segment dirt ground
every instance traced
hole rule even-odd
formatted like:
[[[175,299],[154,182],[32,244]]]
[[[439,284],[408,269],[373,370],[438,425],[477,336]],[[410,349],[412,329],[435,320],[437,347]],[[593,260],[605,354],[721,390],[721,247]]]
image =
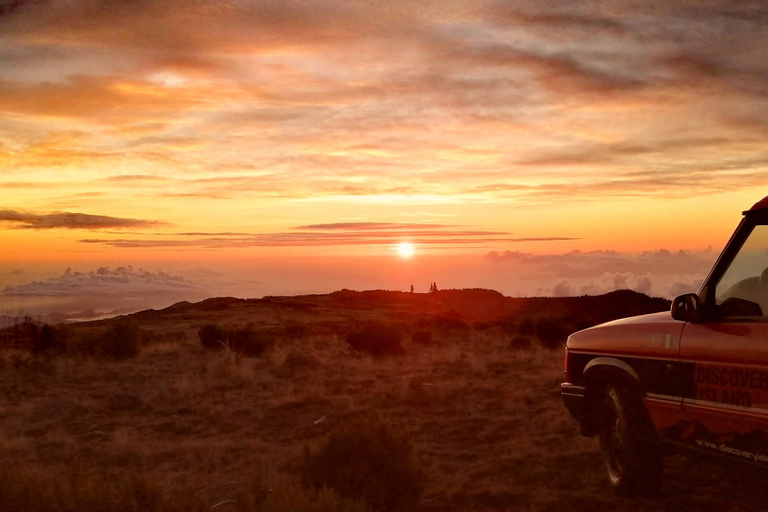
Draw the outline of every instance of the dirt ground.
[[[460,333],[436,332],[432,346],[407,345],[404,356],[376,359],[352,352],[327,323],[389,316],[371,308],[339,311],[264,304],[195,312],[179,308],[176,313],[143,317],[142,328],[174,340],[147,345],[138,357],[122,362],[72,357],[36,358],[8,350],[0,356],[0,462],[21,472],[59,479],[76,468],[119,475],[141,473],[166,492],[218,503],[227,501],[211,495],[217,489],[224,494],[257,475],[271,493],[290,492],[281,482],[292,480],[304,449],[317,447],[335,428],[359,416],[376,417],[388,422],[409,438],[424,473],[425,489],[418,506],[423,512],[480,511],[756,511],[765,509],[765,473],[677,456],[667,460],[662,491],[635,501],[616,497],[607,486],[596,439],[583,439],[559,400],[563,353],[534,347],[529,350],[509,349],[509,339],[495,330],[464,329]],[[196,329],[213,319],[224,322],[250,321],[268,325],[289,321],[305,325],[300,336],[276,340],[275,347],[261,358],[241,358],[232,353],[203,351],[196,338]]]

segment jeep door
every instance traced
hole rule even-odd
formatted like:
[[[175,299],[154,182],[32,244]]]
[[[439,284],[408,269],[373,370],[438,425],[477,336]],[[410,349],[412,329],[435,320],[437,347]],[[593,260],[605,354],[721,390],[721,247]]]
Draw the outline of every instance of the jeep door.
[[[681,363],[688,368],[689,382],[683,394],[683,421],[667,434],[678,442],[686,443],[703,450],[753,462],[768,463],[768,226],[758,224],[751,232],[720,275],[711,276],[708,285],[714,292],[715,308],[701,323],[687,323],[683,330],[680,347]]]

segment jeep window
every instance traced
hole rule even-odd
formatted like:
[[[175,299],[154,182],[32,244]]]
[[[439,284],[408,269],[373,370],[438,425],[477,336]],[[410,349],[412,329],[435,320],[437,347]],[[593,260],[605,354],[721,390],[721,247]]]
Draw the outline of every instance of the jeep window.
[[[761,317],[768,312],[768,225],[758,225],[753,230],[717,284],[716,301],[720,315],[727,317]]]

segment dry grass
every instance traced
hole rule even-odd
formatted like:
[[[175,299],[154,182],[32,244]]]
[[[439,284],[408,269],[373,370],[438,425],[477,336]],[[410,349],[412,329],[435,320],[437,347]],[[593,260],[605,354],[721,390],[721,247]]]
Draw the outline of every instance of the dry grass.
[[[508,349],[509,339],[500,333],[465,331],[455,336],[434,335],[433,346],[405,345],[405,356],[379,359],[350,352],[339,335],[306,330],[304,337],[275,339],[275,348],[262,358],[241,358],[227,352],[202,351],[192,334],[207,319],[172,318],[147,327],[158,333],[187,331],[187,340],[146,346],[138,357],[121,362],[76,358],[37,359],[5,352],[0,359],[0,496],[3,510],[318,510],[364,510],[364,506],[325,491],[304,490],[297,477],[306,447],[316,450],[336,430],[360,418],[381,418],[410,440],[425,480],[418,510],[436,512],[506,510],[536,511],[691,510],[763,510],[764,497],[756,476],[677,458],[669,461],[667,482],[661,494],[632,504],[614,496],[606,486],[596,441],[579,437],[558,396],[563,362],[561,351]],[[276,308],[261,319],[266,325],[285,313]]]

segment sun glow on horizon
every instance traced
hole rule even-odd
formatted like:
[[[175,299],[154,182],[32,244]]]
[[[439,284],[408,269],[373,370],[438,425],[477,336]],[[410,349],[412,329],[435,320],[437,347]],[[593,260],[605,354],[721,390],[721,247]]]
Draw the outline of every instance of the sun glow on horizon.
[[[411,243],[407,242],[402,242],[397,245],[396,249],[399,256],[403,258],[409,258],[414,255],[415,251],[415,247]]]

